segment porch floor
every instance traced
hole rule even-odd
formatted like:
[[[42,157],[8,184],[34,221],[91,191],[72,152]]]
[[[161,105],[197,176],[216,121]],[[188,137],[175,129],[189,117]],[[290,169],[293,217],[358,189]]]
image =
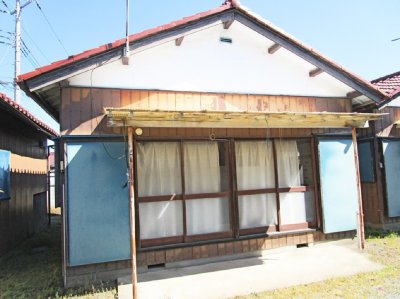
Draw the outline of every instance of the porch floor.
[[[330,241],[303,248],[287,247],[264,251],[257,257],[244,258],[227,261],[222,261],[193,266],[169,269],[139,274],[138,279],[138,297],[142,299],[149,298],[153,299],[206,298],[226,298],[296,285],[320,281],[335,277],[353,275],[358,273],[379,270],[382,266],[369,260],[366,254],[357,249],[357,240],[346,239],[337,241]],[[118,280],[118,298],[132,298],[132,287],[130,283],[130,277],[123,277]]]

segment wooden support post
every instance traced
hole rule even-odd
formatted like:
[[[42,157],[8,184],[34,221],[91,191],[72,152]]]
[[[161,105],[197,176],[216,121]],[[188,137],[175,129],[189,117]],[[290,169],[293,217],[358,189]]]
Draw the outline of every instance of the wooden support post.
[[[359,213],[359,222],[358,220],[359,228],[359,237],[358,235],[360,249],[364,249],[365,245],[364,223],[364,218],[362,202],[361,183],[360,179],[359,166],[358,150],[357,145],[357,141],[356,128],[352,128],[352,136],[354,152],[355,164],[356,168],[357,188],[358,195]]]
[[[130,209],[130,227],[131,249],[132,276],[132,283],[133,299],[137,299],[137,284],[136,263],[136,252],[135,229],[135,206],[134,183],[134,166],[133,143],[133,135],[134,131],[132,127],[128,127],[128,144],[129,166],[129,187]]]

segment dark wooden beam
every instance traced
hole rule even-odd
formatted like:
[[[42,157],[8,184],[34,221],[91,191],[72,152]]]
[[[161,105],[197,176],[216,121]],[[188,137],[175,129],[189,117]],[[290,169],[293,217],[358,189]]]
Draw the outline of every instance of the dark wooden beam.
[[[268,48],[268,52],[269,54],[273,54],[281,48],[281,45],[277,43],[275,43],[270,47]]]
[[[175,45],[177,46],[181,46],[182,42],[183,42],[184,36],[182,36],[180,37],[175,39]]]
[[[353,99],[362,95],[361,92],[357,91],[354,91],[347,93],[346,97],[350,99]]]
[[[223,28],[227,30],[227,28],[228,30],[233,23],[234,21],[234,19],[231,19],[231,20],[224,21],[223,24]]]
[[[309,76],[311,77],[315,77],[320,74],[324,72],[323,70],[319,68],[316,68],[314,69],[309,72]]]

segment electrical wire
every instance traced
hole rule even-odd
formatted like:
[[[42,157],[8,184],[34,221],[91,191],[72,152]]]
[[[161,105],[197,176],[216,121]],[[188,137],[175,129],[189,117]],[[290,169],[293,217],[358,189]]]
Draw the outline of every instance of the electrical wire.
[[[95,69],[103,65],[104,64],[99,64],[91,70],[90,77],[90,83],[91,81],[89,94],[90,96],[90,101],[91,115],[93,116],[94,109],[93,108],[93,73]],[[104,142],[102,142],[103,147],[106,153],[109,157],[110,158],[114,160],[119,160],[125,157],[126,159],[127,157],[126,153],[122,154],[124,155],[117,156],[113,156],[108,150]],[[96,122],[96,126],[98,129],[99,125],[98,118],[97,115],[95,118]],[[99,133],[100,139],[102,136],[101,129],[100,131],[99,129]]]
[[[26,59],[27,57],[28,62],[35,68],[37,68],[38,67],[32,59],[24,48],[21,48],[21,52]]]
[[[40,64],[36,58],[30,50],[26,44],[23,39],[21,39],[22,47],[23,48],[25,49],[27,53],[33,60],[37,66],[38,67],[40,67]]]
[[[50,60],[48,58],[36,43],[33,38],[32,38],[28,32],[24,27],[21,23],[21,25],[22,29],[26,35],[30,40],[42,56],[44,57],[48,64],[49,63],[50,65]]]
[[[70,56],[64,45],[61,41],[54,28],[51,24],[49,20],[45,14],[42,8],[39,4],[37,0],[35,0],[35,2],[38,8],[42,14],[44,18],[49,26],[54,35],[64,50],[68,57],[69,56]]]
[[[8,12],[9,13],[10,13],[10,9],[7,4],[4,0],[1,1],[6,8],[7,8]]]

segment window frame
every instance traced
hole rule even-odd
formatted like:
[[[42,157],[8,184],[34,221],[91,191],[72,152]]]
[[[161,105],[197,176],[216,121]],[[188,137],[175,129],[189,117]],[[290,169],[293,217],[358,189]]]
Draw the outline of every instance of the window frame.
[[[137,199],[135,206],[137,211],[139,211],[139,203],[159,202],[182,200],[183,234],[179,236],[145,239],[141,239],[140,234],[140,229],[139,212],[136,216],[138,220],[136,226],[138,234],[138,243],[140,248],[145,248],[155,246],[160,246],[181,243],[187,243],[217,239],[232,238],[233,236],[233,222],[232,183],[232,171],[230,155],[230,140],[225,139],[212,141],[201,139],[156,139],[142,139],[138,140],[134,140],[134,149],[135,161],[138,159],[137,143],[153,142],[170,142],[179,143],[180,168],[181,172],[181,187],[182,193],[174,195],[144,196],[139,196],[139,184],[136,178],[135,181],[135,196]],[[190,194],[186,194],[185,174],[184,147],[185,142],[223,142],[226,144],[225,149],[225,160],[227,164],[227,172],[228,190],[223,192],[217,192]],[[229,231],[190,235],[187,234],[187,223],[186,202],[190,200],[196,200],[218,198],[222,198],[220,197],[228,198],[229,214]],[[136,162],[134,167],[135,177],[138,178],[137,165]]]
[[[320,226],[320,211],[318,185],[317,163],[315,153],[315,139],[312,135],[308,137],[275,137],[269,138],[273,143],[274,171],[275,177],[275,184],[274,188],[243,190],[237,190],[237,181],[235,149],[235,142],[240,141],[263,141],[267,138],[238,138],[233,137],[214,140],[203,138],[155,138],[147,137],[134,139],[134,157],[137,162],[137,143],[146,142],[180,142],[182,194],[176,194],[172,200],[182,200],[183,224],[183,235],[179,236],[149,239],[140,239],[139,203],[144,202],[151,202],[171,200],[172,195],[140,197],[138,195],[137,164],[134,165],[135,187],[136,227],[138,247],[145,250],[152,247],[161,247],[221,239],[236,239],[252,235],[261,235],[305,229],[315,229]],[[185,142],[211,142],[224,142],[226,145],[225,151],[228,174],[229,190],[225,192],[194,194],[186,194],[185,189],[184,157],[183,150],[183,146]],[[310,148],[312,173],[312,185],[308,186],[301,186],[279,187],[276,146],[276,140],[307,140]],[[220,198],[227,197],[229,204],[229,210],[230,230],[225,232],[210,233],[195,235],[187,235],[186,228],[186,201],[207,198]],[[239,196],[244,195],[266,194],[274,193],[277,206],[277,225],[262,227],[240,229],[239,224]],[[280,200],[279,194],[290,192],[313,192],[314,214],[314,220],[301,223],[284,225],[281,223]]]
[[[312,138],[308,137],[302,138],[293,137],[277,138],[267,138],[272,142],[273,152],[275,183],[275,188],[264,188],[260,189],[238,190],[237,185],[237,172],[236,164],[233,169],[235,178],[235,203],[238,208],[239,202],[239,196],[244,195],[266,194],[273,193],[275,194],[276,205],[277,209],[277,225],[274,225],[241,229],[239,227],[239,213],[237,211],[236,224],[238,232],[237,236],[242,236],[256,234],[262,234],[274,232],[281,232],[299,229],[315,228],[317,223],[317,201],[316,174],[314,150]],[[277,140],[308,140],[311,154],[312,170],[313,183],[309,186],[301,186],[279,187],[279,179],[276,143]],[[295,224],[289,224],[283,225],[281,222],[280,195],[281,193],[300,192],[306,192],[308,191],[313,191],[314,205],[314,221]],[[233,141],[262,141],[266,139],[256,138],[258,139],[236,139]],[[235,156],[236,152],[234,151],[233,161],[235,161]]]

